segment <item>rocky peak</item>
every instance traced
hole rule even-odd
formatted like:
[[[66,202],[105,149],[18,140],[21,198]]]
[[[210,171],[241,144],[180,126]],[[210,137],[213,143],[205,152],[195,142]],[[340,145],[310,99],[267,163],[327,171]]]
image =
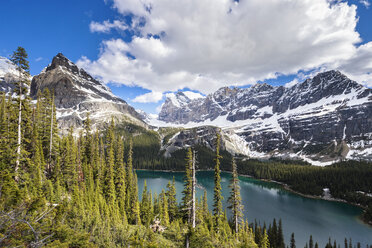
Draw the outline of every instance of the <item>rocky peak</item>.
[[[61,53],[58,53],[54,58],[53,56],[52,62],[46,69],[46,71],[49,71],[54,69],[60,66],[65,68],[73,72],[77,73],[79,72],[79,68],[72,62]]]
[[[253,85],[250,88],[251,91],[258,92],[262,92],[269,91],[274,89],[274,87],[266,83],[257,83]]]
[[[61,53],[59,53],[53,58],[52,62],[43,72],[38,75],[33,77],[31,84],[31,97],[37,99],[37,93],[42,91],[47,88],[54,93],[55,104],[57,108],[60,127],[65,129],[72,125],[76,127],[81,127],[83,121],[86,117],[87,112],[91,114],[92,123],[103,124],[113,116],[118,119],[126,119],[141,125],[143,125],[140,115],[122,99],[114,95],[109,88],[102,83],[95,79],[90,75],[72,62]]]

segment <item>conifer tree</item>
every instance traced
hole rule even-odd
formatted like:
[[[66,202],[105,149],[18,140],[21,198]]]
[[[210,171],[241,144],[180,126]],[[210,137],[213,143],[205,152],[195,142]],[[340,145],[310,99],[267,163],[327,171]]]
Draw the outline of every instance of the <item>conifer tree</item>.
[[[169,218],[171,222],[176,218],[177,213],[177,209],[176,190],[175,184],[175,180],[174,176],[171,184],[170,180],[167,185],[167,190],[166,194],[168,201],[168,208]]]
[[[270,244],[269,245],[269,241],[266,229],[264,229],[263,235],[259,243],[259,248],[268,248]]]
[[[291,236],[290,244],[290,248],[296,248],[295,241],[294,233],[292,233]]]
[[[16,92],[18,95],[18,123],[17,146],[17,152],[16,150],[17,155],[15,167],[15,178],[17,182],[19,179],[18,171],[19,169],[21,156],[22,136],[22,108],[23,102],[27,98],[23,96],[27,94],[27,87],[30,83],[28,79],[29,75],[29,64],[27,60],[28,56],[26,50],[22,47],[18,47],[16,51],[14,51],[11,60],[17,67],[18,75],[19,76],[18,81],[15,86]]]
[[[280,218],[279,222],[278,235],[277,233],[278,243],[278,248],[285,248],[284,238],[283,233],[282,225],[282,221]]]
[[[309,244],[309,248],[313,248],[313,240],[312,235],[310,235]],[[281,224],[281,222],[279,223]],[[282,225],[280,225],[280,226],[281,226]]]
[[[140,211],[140,205],[138,199],[138,192],[137,181],[137,177],[135,173],[134,175],[134,179],[132,183],[133,184],[132,187],[133,192],[131,194],[131,215],[131,220],[133,224],[139,225],[141,224]]]
[[[126,208],[129,210],[131,207],[131,202],[133,199],[133,193],[134,189],[133,188],[133,142],[131,138],[129,141],[129,145],[127,163],[126,182],[127,191],[126,192]]]
[[[204,220],[206,220],[209,215],[208,205],[207,200],[207,192],[205,189],[204,192],[202,202],[202,207]]]
[[[115,175],[115,184],[117,197],[118,205],[121,213],[122,215],[125,211],[126,195],[126,173],[124,163],[124,155],[122,139],[119,135],[117,141],[117,153],[115,165],[116,169],[114,170],[116,171]]]
[[[186,163],[184,181],[184,189],[182,193],[183,194],[182,203],[182,208],[184,215],[184,220],[185,218],[189,224],[191,220],[191,210],[192,190],[192,172],[191,167],[192,169],[192,164],[193,156],[191,146],[187,151],[186,159]]]
[[[141,205],[140,203],[141,214],[140,216],[143,223],[144,224],[147,226],[150,224],[152,216],[151,203],[151,199],[150,195],[148,191],[146,179],[144,182],[144,188],[142,194]]]
[[[232,160],[232,177],[230,181],[230,185],[229,186],[231,190],[230,192],[230,196],[228,200],[229,204],[228,209],[229,207],[232,211],[233,229],[236,233],[238,233],[239,225],[240,224],[242,220],[243,214],[242,212],[243,208],[241,201],[240,191],[239,180],[237,171],[237,167],[234,158]]]
[[[221,192],[221,187],[220,166],[220,158],[223,158],[220,154],[220,135],[221,134],[217,133],[216,146],[216,154],[215,163],[216,161],[214,172],[214,197],[213,212],[215,219],[215,224],[218,230],[219,226],[219,223],[223,213],[222,210],[222,202],[223,198]]]
[[[169,225],[169,219],[168,206],[168,202],[167,197],[163,189],[162,192],[160,196],[160,200],[161,210],[160,217],[163,225]]]
[[[106,173],[105,178],[105,195],[111,207],[112,206],[113,206],[115,202],[116,198],[116,193],[114,179],[114,172],[113,170],[115,165],[114,154],[114,121],[112,118],[108,134],[108,152],[107,157],[108,157]]]

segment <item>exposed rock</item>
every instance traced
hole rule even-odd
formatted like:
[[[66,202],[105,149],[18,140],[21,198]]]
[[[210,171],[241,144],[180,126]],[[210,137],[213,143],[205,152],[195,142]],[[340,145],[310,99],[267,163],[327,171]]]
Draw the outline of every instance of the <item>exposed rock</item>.
[[[71,126],[78,128],[82,127],[83,121],[86,117],[89,112],[93,125],[99,126],[105,124],[112,116],[116,119],[123,119],[132,122],[142,126],[146,126],[142,121],[140,116],[133,107],[129,106],[126,102],[113,94],[109,88],[91,76],[86,72],[67,59],[63,54],[60,53],[54,57],[51,64],[38,75],[33,77],[31,85],[31,96],[36,100],[38,91],[42,91],[47,88],[54,93],[58,122],[62,131],[67,129]]]
[[[313,78],[288,88],[283,86],[275,87],[265,84],[258,84],[246,89],[224,87],[202,99],[191,100],[182,98],[182,93],[177,93],[177,102],[168,98],[163,105],[158,120],[180,126],[213,125],[221,127],[223,131],[230,134],[225,137],[234,137],[239,140],[240,147],[234,144],[227,147],[234,147],[245,155],[256,157],[269,156],[283,156],[309,158],[322,161],[331,161],[348,157],[359,158],[358,154],[363,153],[363,158],[371,157],[367,149],[372,148],[372,90],[365,87],[349,79],[338,71],[328,71],[317,75]],[[238,138],[232,135],[238,135]]]

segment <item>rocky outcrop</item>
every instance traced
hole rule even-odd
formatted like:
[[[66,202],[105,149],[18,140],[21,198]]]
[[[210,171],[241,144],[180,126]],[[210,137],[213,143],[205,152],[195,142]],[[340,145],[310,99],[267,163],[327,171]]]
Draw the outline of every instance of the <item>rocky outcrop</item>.
[[[0,56],[0,91],[7,92],[5,93],[12,92],[14,88],[14,84],[13,83],[17,81],[19,77],[16,68],[16,66],[8,59]]]
[[[181,130],[172,137],[169,140],[162,148],[165,152],[164,155],[169,158],[173,152],[177,150],[195,146],[196,145],[202,145],[212,150],[215,150],[217,133],[221,132],[220,128],[209,126],[204,126],[200,127]],[[222,144],[222,148],[224,148],[224,144]]]
[[[183,126],[193,125],[202,126],[206,124],[219,126],[238,142],[239,151],[249,156],[258,157],[277,156],[298,157],[320,161],[332,161],[344,158],[359,158],[362,153],[365,159],[372,144],[372,90],[365,87],[349,79],[338,71],[328,71],[317,75],[313,78],[288,88],[282,86],[276,87],[266,84],[257,84],[247,89],[235,88],[222,88],[202,99],[182,101],[182,92],[176,95],[177,103],[172,99],[166,100],[159,115],[159,120],[165,122]]]
[[[65,130],[72,126],[80,129],[86,116],[89,112],[93,125],[98,127],[108,122],[111,117],[122,120],[126,120],[142,126],[147,126],[142,122],[140,114],[137,113],[134,108],[129,105],[123,100],[113,94],[109,88],[91,76],[86,72],[67,59],[63,54],[60,53],[54,57],[51,64],[47,67],[38,75],[33,77],[31,84],[31,97],[37,99],[37,93],[47,88],[51,92],[53,92],[57,109],[57,116],[59,125],[61,130]]]

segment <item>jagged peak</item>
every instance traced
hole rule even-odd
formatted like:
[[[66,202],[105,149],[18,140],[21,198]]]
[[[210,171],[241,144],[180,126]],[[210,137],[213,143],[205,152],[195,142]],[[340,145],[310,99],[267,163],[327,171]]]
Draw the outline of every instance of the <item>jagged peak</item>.
[[[266,91],[274,89],[274,86],[271,85],[266,83],[257,83],[253,85],[249,88],[252,90],[259,91],[261,92],[262,91]]]
[[[46,69],[46,71],[49,71],[57,68],[60,66],[65,68],[75,73],[77,73],[79,72],[79,68],[71,61],[65,56],[61,53],[58,53],[57,55],[53,57],[51,64],[50,63]]]

